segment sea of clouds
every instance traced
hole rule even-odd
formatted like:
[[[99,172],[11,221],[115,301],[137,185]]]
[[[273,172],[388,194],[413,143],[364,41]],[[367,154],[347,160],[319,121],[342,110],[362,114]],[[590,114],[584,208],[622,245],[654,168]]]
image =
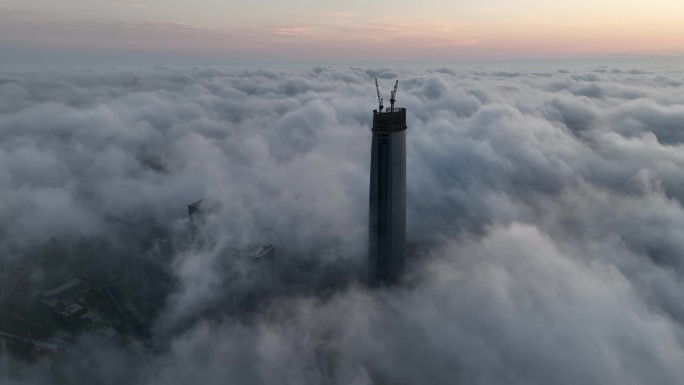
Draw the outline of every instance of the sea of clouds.
[[[434,68],[416,69],[337,67],[298,68],[205,68],[6,70],[0,72],[0,255],[4,263],[20,263],[27,249],[52,240],[101,238],[150,258],[150,245],[127,246],[131,225],[145,238],[152,227],[174,235],[187,225],[187,204],[202,198],[220,201],[222,210],[207,226],[227,248],[256,242],[274,244],[278,261],[298,288],[274,304],[257,326],[247,327],[228,320],[200,316],[220,302],[226,287],[216,266],[227,262],[219,249],[176,248],[162,260],[177,283],[154,326],[154,333],[166,334],[168,343],[153,350],[116,346],[84,335],[87,363],[51,356],[30,365],[12,361],[21,376],[1,379],[3,384],[93,383],[162,384],[304,384],[675,384],[684,378],[684,135],[684,67],[647,67],[594,65],[577,68],[553,67],[541,69]],[[356,278],[365,265],[371,125],[376,76],[386,92],[399,79],[398,105],[408,109],[407,158],[407,240],[417,248],[403,287],[369,291]],[[321,298],[316,290],[337,279],[345,281]]]

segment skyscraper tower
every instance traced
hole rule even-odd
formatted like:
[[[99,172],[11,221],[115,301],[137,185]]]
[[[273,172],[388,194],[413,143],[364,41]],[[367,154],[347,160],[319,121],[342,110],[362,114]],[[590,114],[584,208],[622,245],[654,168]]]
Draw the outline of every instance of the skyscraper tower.
[[[404,270],[406,227],[406,108],[394,108],[398,80],[396,83],[390,97],[391,107],[384,110],[376,78],[376,87],[378,94],[379,108],[373,111],[372,144],[371,155],[369,229],[369,283],[374,286],[395,284]]]

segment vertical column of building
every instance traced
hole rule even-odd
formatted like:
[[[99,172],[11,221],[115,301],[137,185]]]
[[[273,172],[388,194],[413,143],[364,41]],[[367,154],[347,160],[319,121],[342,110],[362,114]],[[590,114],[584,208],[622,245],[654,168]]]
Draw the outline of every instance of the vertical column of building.
[[[9,377],[9,354],[6,341],[3,337],[0,337],[0,380],[4,379]]]
[[[370,234],[369,245],[369,280],[371,285],[383,285],[394,284],[399,280],[404,268],[405,249],[406,197],[406,109],[398,108],[383,112],[375,110],[373,117],[371,160],[369,223]]]

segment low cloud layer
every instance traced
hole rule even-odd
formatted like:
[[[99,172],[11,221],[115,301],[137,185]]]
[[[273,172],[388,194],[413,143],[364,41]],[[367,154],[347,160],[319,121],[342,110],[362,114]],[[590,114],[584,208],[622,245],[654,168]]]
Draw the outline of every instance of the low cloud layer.
[[[166,342],[154,350],[115,346],[83,335],[88,365],[47,357],[29,365],[13,361],[20,376],[2,380],[19,384],[85,381],[140,384],[224,383],[445,384],[673,384],[684,375],[684,214],[684,71],[680,68],[599,67],[514,69],[412,69],[323,67],[310,69],[85,69],[1,72],[0,79],[0,258],[7,264],[31,263],[34,248],[57,240],[76,249],[85,241],[102,242],[106,256],[122,254],[159,261],[176,282],[153,328]],[[390,86],[390,79],[400,78],[398,104],[408,109],[408,241],[417,247],[403,288],[369,291],[357,281],[365,262],[371,111],[375,107],[373,77]],[[236,263],[220,251],[255,242],[274,244],[286,294],[272,306],[257,327],[248,328],[226,319],[204,316],[221,305],[233,282],[227,282],[220,267]],[[177,247],[189,227],[186,205],[203,197],[220,202],[221,210],[201,230],[219,241],[215,248]],[[77,263],[67,251],[58,262]],[[37,288],[49,273],[33,276]]]

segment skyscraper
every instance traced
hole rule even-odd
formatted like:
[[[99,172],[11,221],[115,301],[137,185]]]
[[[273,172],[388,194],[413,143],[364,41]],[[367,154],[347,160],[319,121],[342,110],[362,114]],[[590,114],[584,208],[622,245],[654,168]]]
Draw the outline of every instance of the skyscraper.
[[[275,253],[273,245],[250,245],[232,252],[234,259],[233,263],[243,263],[243,274],[248,274],[244,279],[251,284],[234,292],[235,300],[235,312],[238,319],[248,324],[252,324],[260,313],[267,307],[269,299],[276,294],[273,281],[277,272],[276,268]]]
[[[209,236],[210,234],[202,230],[202,228],[208,221],[211,215],[215,214],[221,211],[221,204],[219,201],[208,199],[201,199],[188,205],[188,214],[190,222],[190,234],[193,242],[200,246],[207,246],[216,241],[216,240]]]
[[[374,285],[391,285],[398,281],[404,269],[406,228],[406,108],[394,108],[398,80],[391,94],[391,107],[383,111],[382,99],[378,90],[379,109],[373,111],[372,144],[371,155],[369,229],[369,284]]]

